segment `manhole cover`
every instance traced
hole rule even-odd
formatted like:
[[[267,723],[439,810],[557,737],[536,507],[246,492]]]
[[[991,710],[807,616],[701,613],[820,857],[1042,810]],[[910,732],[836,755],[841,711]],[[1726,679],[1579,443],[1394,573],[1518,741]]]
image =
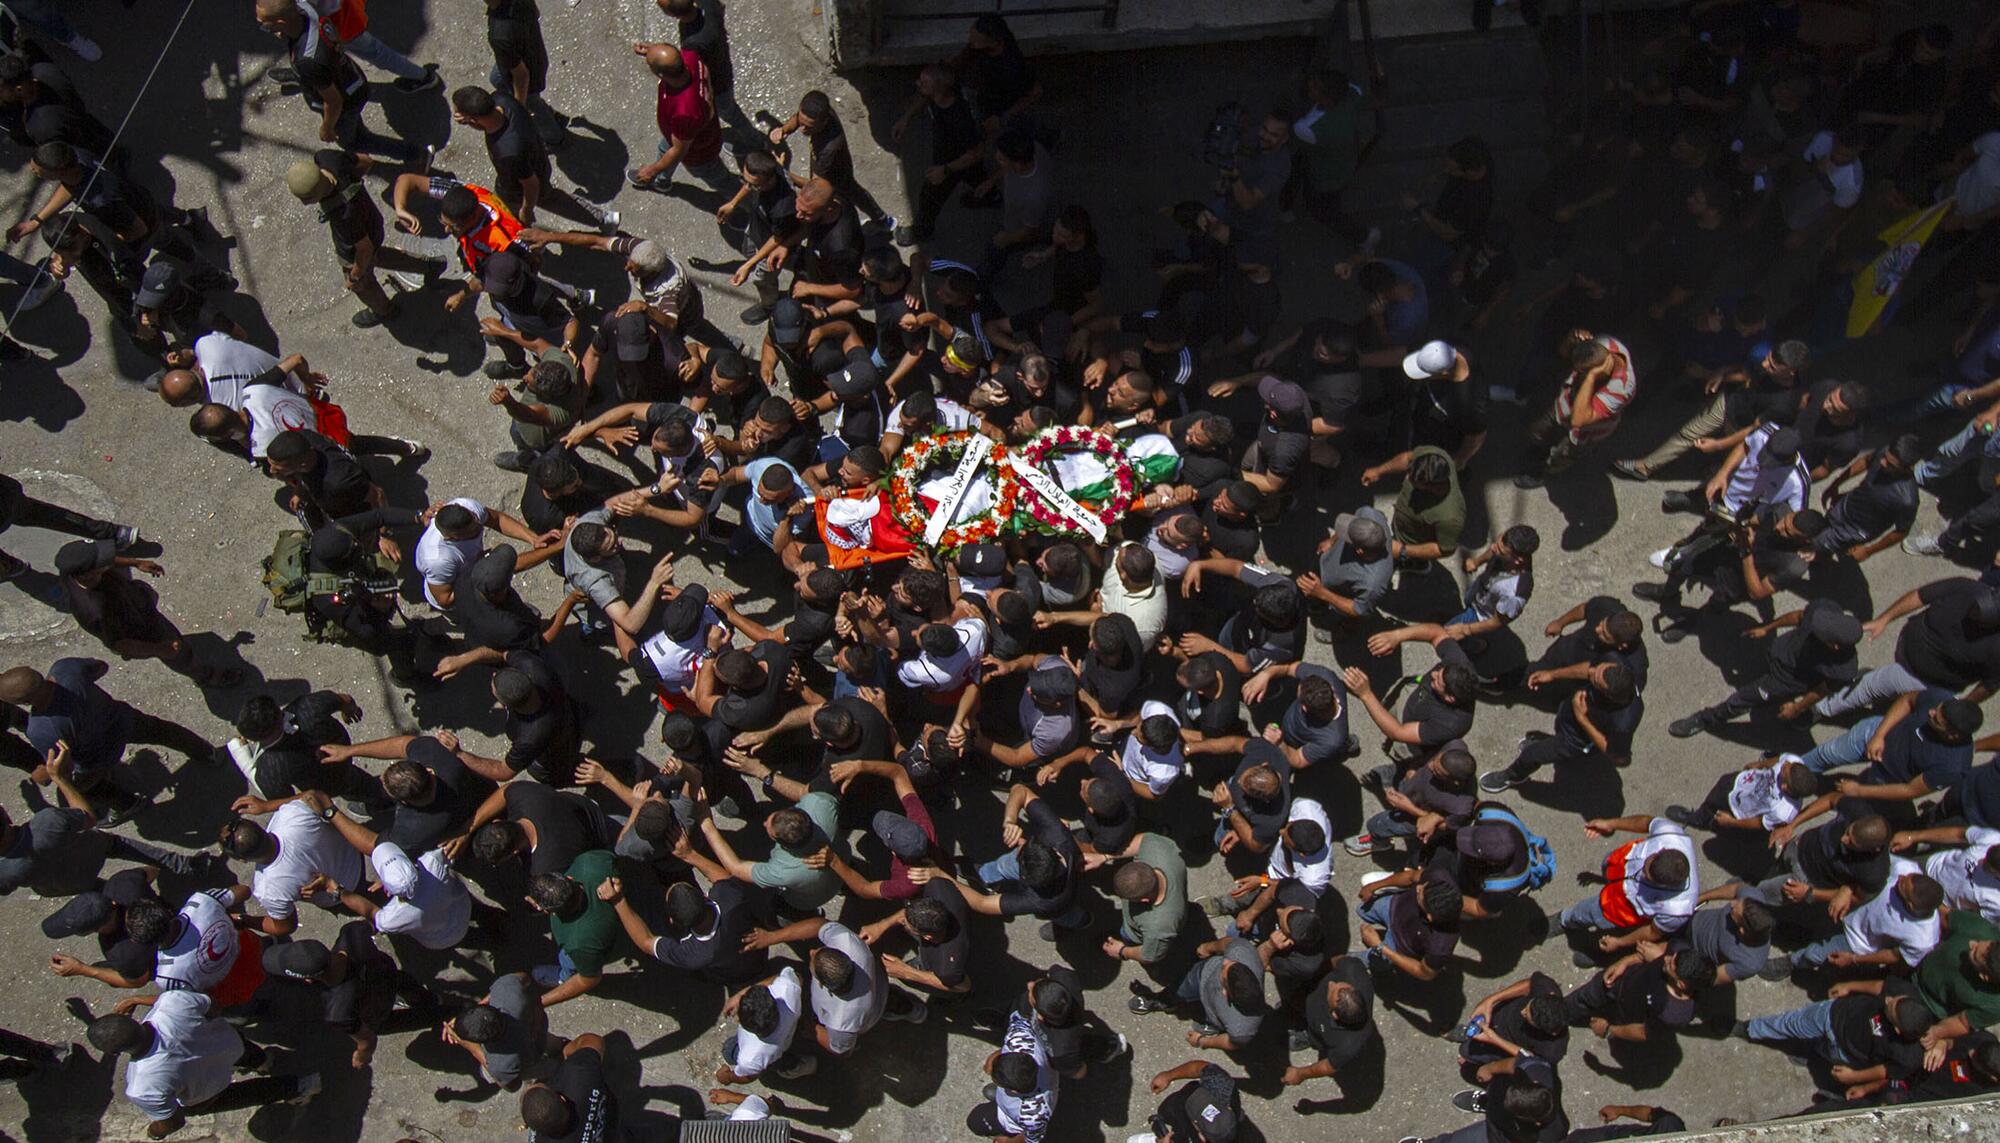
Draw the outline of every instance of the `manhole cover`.
[[[48,638],[70,627],[73,623],[63,605],[63,595],[54,567],[55,552],[76,536],[16,524],[0,535],[0,549],[27,562],[31,569],[18,578],[0,584],[0,643],[26,643]],[[84,477],[51,470],[29,469],[13,473],[28,496],[102,520],[117,521],[117,507],[105,491]]]

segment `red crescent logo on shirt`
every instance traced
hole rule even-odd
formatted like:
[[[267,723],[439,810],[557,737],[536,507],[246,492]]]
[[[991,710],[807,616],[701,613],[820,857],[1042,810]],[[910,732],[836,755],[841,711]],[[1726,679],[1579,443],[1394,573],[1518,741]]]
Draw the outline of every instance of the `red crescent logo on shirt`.
[[[220,963],[236,945],[233,929],[223,926],[218,926],[205,936],[200,952],[204,960],[211,963]]]
[[[310,420],[298,420],[294,412],[288,409],[280,409],[277,414],[276,419],[287,430],[309,430],[315,427],[316,421]]]

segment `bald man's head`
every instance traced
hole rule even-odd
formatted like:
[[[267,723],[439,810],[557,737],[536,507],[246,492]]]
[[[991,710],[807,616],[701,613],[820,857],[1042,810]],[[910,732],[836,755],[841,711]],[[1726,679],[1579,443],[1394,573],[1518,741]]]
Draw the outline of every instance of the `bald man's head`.
[[[205,399],[205,387],[200,377],[189,369],[173,369],[162,375],[158,390],[161,397],[170,407],[187,407]]]
[[[648,66],[655,76],[672,82],[683,81],[688,78],[688,72],[678,48],[665,44],[652,44],[644,54]]]

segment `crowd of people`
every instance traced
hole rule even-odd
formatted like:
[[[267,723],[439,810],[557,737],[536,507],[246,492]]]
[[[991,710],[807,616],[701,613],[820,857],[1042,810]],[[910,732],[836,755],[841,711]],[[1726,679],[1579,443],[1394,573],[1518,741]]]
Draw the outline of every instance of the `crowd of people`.
[[[906,219],[860,184],[848,130],[822,90],[754,123],[738,104],[717,0],[657,0],[678,35],[633,46],[633,82],[656,85],[659,138],[610,207],[559,185],[550,155],[567,140],[534,0],[485,0],[492,69],[448,90],[460,161],[364,123],[379,71],[401,99],[446,83],[370,33],[362,0],[255,0],[255,22],[282,42],[292,89],[289,235],[328,234],[364,352],[423,290],[477,315],[498,468],[521,477],[519,500],[400,503],[390,478],[426,464],[427,445],[351,426],[323,372],[254,338],[219,302],[237,284],[204,219],[143,188],[87,74],[99,51],[49,3],[9,3],[23,24],[0,57],[0,123],[45,188],[6,235],[12,323],[81,278],[152,372],[143,383],[274,500],[271,601],[344,654],[378,656],[398,684],[489,695],[504,751],[447,729],[373,737],[352,694],[261,694],[163,613],[138,524],[92,519],[0,477],[0,522],[74,534],[53,559],[68,612],[108,654],[16,664],[0,680],[29,813],[0,813],[0,893],[63,899],[40,919],[55,977],[83,979],[88,1049],[124,1057],[122,1090],[157,1140],[212,1112],[315,1096],[322,1080],[267,1041],[333,1040],[365,1069],[384,1035],[427,1028],[547,1142],[614,1138],[622,1112],[608,1064],[620,1026],[566,1018],[625,961],[672,993],[720,996],[726,1036],[708,1114],[741,1121],[785,1115],[784,1084],[821,1071],[859,1083],[895,1025],[939,1019],[992,1045],[969,1132],[1016,1143],[1100,1135],[1063,1097],[1132,1054],[1140,1026],[1183,1020],[1187,1051],[1155,1060],[1135,1142],[1220,1143],[1248,1137],[1258,1079],[1365,1112],[1380,1091],[1384,1038],[1430,1035],[1402,1017],[1463,954],[1568,940],[1576,977],[1531,973],[1444,1017],[1463,1081],[1453,1142],[1591,1140],[1681,1130],[1667,1107],[1565,1108],[1561,1075],[1574,1036],[1633,1069],[1698,1024],[1804,1060],[1812,1078],[1766,1107],[1872,1106],[2000,1091],[2000,780],[1982,710],[2000,682],[2000,72],[1999,29],[1918,25],[1856,47],[1804,38],[1798,0],[1700,0],[1562,122],[1554,164],[1517,209],[1495,209],[1503,157],[1476,136],[1443,151],[1441,189],[1390,219],[1348,213],[1370,123],[1354,77],[1328,66],[1209,129],[1210,183],[1160,206],[1175,230],[1139,309],[1112,304],[1098,218],[1063,196],[1063,131],[1004,19],[977,17],[956,57],[925,66],[888,136],[917,171]],[[1103,538],[1055,524],[938,549],[881,542],[891,472],[932,434],[968,432],[1018,447],[1066,425],[1116,437],[1148,476]],[[1557,600],[1541,633],[1517,629],[1556,540],[1480,507],[1496,478],[1535,498],[1588,477],[1676,483],[1658,509],[1689,519],[1627,596]],[[1876,320],[1966,310],[1937,375],[1866,383],[1814,368],[1841,345],[1860,271],[1933,203],[1935,275]],[[1793,744],[1671,779],[1685,799],[1587,819],[1611,853],[1579,870],[1577,841],[1539,835],[1515,808],[1566,783],[1605,783],[1661,736],[1726,735],[1743,718]],[[174,801],[234,798],[215,844],[199,854],[135,837],[157,809],[127,752],[142,744],[179,756]],[[1649,644],[1689,637],[1753,665],[1707,707],[1648,711]],[[226,742],[124,701],[121,661],[155,659],[237,711]],[[733,258],[708,263],[624,228],[642,194],[707,200]],[[1284,250],[1310,228],[1342,244],[1326,290],[1280,299]],[[1538,711],[1511,758],[1467,745],[1486,707]],[[1869,614],[1843,589],[1893,560],[1929,581]],[[648,709],[647,747],[614,757],[593,726],[612,702]],[[0,1031],[8,1074],[21,1077],[81,1050]],[[1797,988],[1790,1010],[1737,1021],[1732,991],[1753,979]],[[985,247],[935,249],[944,214],[991,210]],[[1806,263],[1807,287],[1779,305],[1742,264]],[[1502,324],[1530,329],[1531,354],[1503,371],[1479,347]],[[596,258],[630,276],[630,301],[561,279]],[[1373,865],[1350,904],[1333,885],[1337,849]],[[567,592],[548,614],[522,596],[538,564]],[[725,283],[755,296],[734,323],[704,307]],[[1246,1072],[1261,1040],[1290,1051],[1280,1076]],[[1701,836],[1746,841],[1718,878]],[[978,978],[1003,947],[1027,977]],[[1861,669],[1868,639],[1894,642],[1887,664]],[[1916,530],[1928,492],[1949,526]],[[1525,453],[1488,446],[1518,424]]]

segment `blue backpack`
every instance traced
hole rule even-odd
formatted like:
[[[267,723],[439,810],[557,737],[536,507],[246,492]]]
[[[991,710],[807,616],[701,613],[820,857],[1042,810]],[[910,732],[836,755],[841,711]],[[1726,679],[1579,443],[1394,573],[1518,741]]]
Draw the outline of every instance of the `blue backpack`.
[[[1553,849],[1547,839],[1533,832],[1511,811],[1499,806],[1484,806],[1478,810],[1475,821],[1496,821],[1509,825],[1521,834],[1526,844],[1529,858],[1525,867],[1520,873],[1487,878],[1482,885],[1482,893],[1503,893],[1525,888],[1531,891],[1540,889],[1553,880],[1557,867]]]

